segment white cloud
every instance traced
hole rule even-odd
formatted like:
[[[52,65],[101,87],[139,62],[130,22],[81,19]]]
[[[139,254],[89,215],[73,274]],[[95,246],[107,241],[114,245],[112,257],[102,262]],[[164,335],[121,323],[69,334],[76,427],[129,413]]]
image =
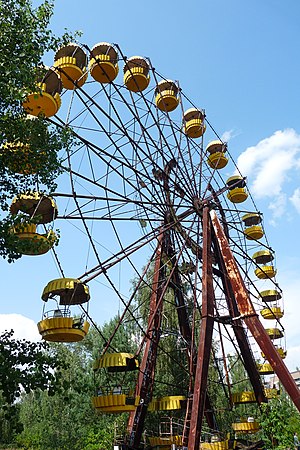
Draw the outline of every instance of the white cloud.
[[[272,213],[273,219],[276,219],[282,216],[285,211],[286,206],[287,202],[287,198],[286,194],[282,193],[281,193],[276,196],[274,196],[274,199],[270,202],[268,207],[271,211]]]
[[[289,199],[292,203],[298,212],[299,214],[300,212],[300,189],[299,187],[295,189],[292,196]]]
[[[41,338],[38,332],[36,323],[32,320],[26,317],[19,314],[0,314],[0,333],[7,331],[14,330],[14,338],[19,339],[24,339],[36,342],[40,340]]]
[[[260,141],[257,145],[249,147],[238,157],[237,164],[242,174],[247,176],[250,190],[252,194],[255,198],[272,198],[269,207],[273,212],[273,217],[279,218],[284,212],[286,207],[286,191],[288,187],[287,183],[293,181],[293,172],[299,169],[300,157],[300,135],[293,129],[278,130],[271,136]],[[293,193],[296,195],[290,199],[296,207],[297,197],[297,193]]]
[[[265,154],[266,158],[261,161],[260,167],[256,167],[256,175],[252,187],[254,194],[258,197],[271,197],[280,195],[283,183],[286,179],[288,171],[293,167],[293,161],[294,155],[284,150],[275,152],[270,149],[271,156],[268,151]]]
[[[224,132],[221,136],[222,143],[223,142],[227,142],[227,143],[233,138],[239,135],[241,133],[234,131],[236,130],[232,129]]]

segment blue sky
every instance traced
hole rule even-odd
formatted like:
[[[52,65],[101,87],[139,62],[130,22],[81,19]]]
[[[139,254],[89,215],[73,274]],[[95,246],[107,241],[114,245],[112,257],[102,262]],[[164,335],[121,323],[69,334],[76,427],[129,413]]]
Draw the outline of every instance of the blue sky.
[[[285,326],[288,352],[287,363],[291,371],[300,365],[300,336],[298,314],[300,245],[298,235],[300,207],[300,138],[299,105],[300,93],[299,72],[300,31],[299,27],[300,5],[296,0],[283,2],[275,0],[245,2],[241,0],[211,0],[205,3],[201,0],[163,2],[117,1],[113,3],[88,0],[75,6],[72,0],[57,0],[51,29],[59,35],[66,29],[82,31],[81,42],[91,46],[101,41],[117,43],[126,56],[139,55],[149,57],[157,71],[167,78],[178,80],[185,95],[199,107],[204,108],[211,124],[228,143],[230,153],[237,162],[243,175],[248,176],[248,187],[260,211],[264,212],[264,224],[270,243],[276,254],[277,280],[284,292],[284,306],[285,314],[282,321]],[[11,326],[7,314],[19,314],[37,323],[41,316],[42,304],[40,297],[44,285],[51,279],[59,276],[51,255],[47,254],[38,258],[25,257],[11,266],[1,260],[2,299],[0,313],[0,329]],[[110,292],[95,291],[98,306],[94,310],[94,319],[101,323],[120,307],[116,302],[113,306],[107,300]],[[71,268],[78,249],[83,245],[74,234],[74,240],[68,244],[68,254],[61,255],[69,275],[73,276]],[[14,316],[12,324],[17,323],[22,335],[32,329],[32,324]],[[66,228],[65,224],[56,223],[62,234],[71,233],[72,227]],[[53,55],[46,55],[46,63],[50,65]]]

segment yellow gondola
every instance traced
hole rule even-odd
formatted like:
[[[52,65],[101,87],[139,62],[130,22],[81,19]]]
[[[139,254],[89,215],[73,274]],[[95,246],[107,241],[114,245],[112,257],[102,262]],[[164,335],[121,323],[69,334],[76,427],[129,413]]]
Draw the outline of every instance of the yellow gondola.
[[[277,290],[264,290],[259,293],[260,297],[266,302],[271,302],[276,301],[281,299],[282,297],[281,293]]]
[[[229,446],[229,441],[227,438],[226,440],[222,440],[214,442],[201,442],[200,445],[200,450],[228,450]]]
[[[156,399],[152,399],[152,402],[156,405],[155,410],[178,410],[182,409],[183,405],[186,401],[186,397],[181,395],[179,396],[180,395],[176,396],[169,396],[161,397]]]
[[[51,298],[58,296],[60,305],[76,305],[86,303],[90,298],[89,290],[88,286],[81,282],[80,280],[72,278],[61,278],[59,279],[55,279],[49,282],[44,289],[42,295],[42,300],[46,302]]]
[[[115,48],[112,44],[105,42],[100,42],[94,46],[91,50],[91,57],[89,63],[89,69],[92,77],[97,81],[101,83],[109,83],[113,81],[117,76],[119,71],[118,62],[118,54]]]
[[[96,370],[103,368],[105,368],[110,372],[122,372],[136,370],[138,369],[139,365],[137,358],[133,354],[121,352],[119,353],[106,353],[95,361],[93,365],[93,369]]]
[[[283,331],[277,328],[267,328],[265,330],[271,339],[274,340],[282,338],[284,336]]]
[[[256,403],[256,399],[255,395],[253,391],[244,391],[242,392],[236,393],[232,393],[231,399],[232,397],[232,403],[235,404],[255,403]]]
[[[209,155],[207,161],[207,162],[210,167],[214,169],[218,169],[218,170],[223,168],[227,165],[228,161],[228,158],[226,157],[227,145],[221,141],[219,140],[214,140],[210,142],[209,143],[206,148],[206,152],[210,154]]]
[[[154,437],[156,436],[149,436],[148,439],[151,447],[153,448],[170,449],[172,445],[181,446],[182,446],[183,440],[182,441],[182,436],[178,435],[171,435],[173,436],[169,436],[163,437],[165,436],[160,436]]]
[[[270,262],[274,259],[274,257],[273,253],[269,250],[262,250],[253,254],[252,259],[258,264],[266,264]]]
[[[109,373],[110,379],[109,384],[113,379],[116,386],[112,389],[108,387],[104,388],[103,387],[97,388],[97,396],[92,398],[92,403],[98,412],[113,413],[118,413],[134,411],[139,403],[139,396],[135,396],[134,391],[123,387],[119,382],[118,373],[132,371],[138,369],[139,365],[137,358],[132,354],[124,352],[120,352],[116,353],[106,353],[96,360],[93,365],[94,372],[104,368]],[[124,378],[122,378],[122,379],[124,383]]]
[[[285,350],[281,347],[279,347],[275,346],[277,351],[277,352],[282,359],[285,359],[287,355],[287,351]],[[262,358],[265,358],[266,357],[264,353],[261,353]]]
[[[227,165],[228,161],[228,159],[223,153],[220,152],[216,153],[210,154],[207,160],[208,165],[212,168],[214,169],[218,169],[218,170],[223,168]]]
[[[264,319],[271,320],[280,319],[282,318],[284,314],[280,307],[272,307],[268,308],[265,308],[260,311],[260,313]]]
[[[239,404],[256,403],[256,399],[254,391],[245,391],[237,393],[233,393],[231,397],[232,399],[232,403],[235,404]],[[267,389],[269,388],[265,389],[265,394],[268,399],[275,398],[278,394],[276,389]],[[272,370],[272,368],[268,363],[268,369]]]
[[[157,84],[155,91],[156,96],[155,101],[156,105],[161,111],[168,112],[175,110],[179,103],[178,94],[179,90],[177,85],[174,81],[170,80],[163,80]]]
[[[277,272],[273,265],[263,265],[262,267],[255,269],[255,275],[260,279],[267,279],[275,277],[275,276]]]
[[[254,225],[259,225],[257,224],[261,223],[262,219],[261,215],[258,213],[248,213],[244,215],[243,215],[241,219],[246,227],[250,227]]]
[[[106,393],[103,395],[99,395],[92,398],[92,404],[95,409],[99,412],[114,413],[120,413],[134,411],[139,403],[139,397],[133,397],[124,393],[119,394],[115,394],[112,392],[110,393]]]
[[[59,316],[57,317],[49,317],[42,320],[38,323],[38,330],[43,339],[50,342],[64,342],[68,343],[73,342],[78,342],[82,340],[88,332],[90,324],[86,321],[82,321],[77,318]],[[56,310],[57,311],[61,312],[60,310]]]
[[[57,73],[52,69],[42,68],[39,75],[37,79],[37,90],[29,94],[26,99],[23,103],[23,107],[26,112],[31,115],[36,116],[42,115],[48,117],[55,115],[59,109],[61,105],[61,101],[60,94],[62,90],[62,83]]]
[[[264,232],[261,226],[257,225],[253,225],[244,229],[244,233],[246,238],[249,240],[258,240],[262,238],[264,234]]]
[[[265,390],[265,394],[267,398],[268,399],[277,398],[279,396],[280,392],[280,391],[275,388],[266,388]]]
[[[231,202],[236,203],[241,203],[245,201],[247,199],[248,195],[245,190],[246,189],[240,188],[236,188],[231,190],[230,190],[227,195],[227,197]]]
[[[244,178],[238,175],[235,175],[227,179],[226,183],[228,187],[229,190],[227,194],[227,197],[231,202],[236,203],[241,203],[245,201],[247,199],[248,195],[245,188],[246,184]]]
[[[87,56],[83,49],[75,43],[70,43],[58,49],[55,55],[54,60],[54,66],[56,70],[57,70],[62,81],[63,87],[66,89],[72,90],[83,85],[88,77],[88,73],[86,69],[87,63]]]
[[[18,224],[12,230],[17,239],[16,246],[17,251],[21,254],[30,256],[41,255],[46,253],[57,243],[58,239],[55,233],[51,230],[44,234],[40,234],[36,232],[36,224]]]
[[[257,366],[258,370],[261,375],[265,375],[274,374],[274,371],[272,367],[269,363],[265,363],[261,364],[257,364]]]
[[[127,59],[124,68],[124,83],[128,90],[135,92],[140,92],[144,90],[148,87],[150,80],[150,76],[149,71],[150,69],[148,61],[144,58],[139,56],[134,56]]]
[[[184,126],[183,127],[185,134],[191,138],[197,138],[202,137],[206,130],[206,126],[204,122],[205,116],[202,110],[200,110],[196,108],[190,108],[184,112],[183,118],[183,122]]]
[[[44,318],[38,323],[38,329],[43,339],[47,341],[56,342],[77,342],[82,340],[88,332],[90,324],[84,320],[84,316],[78,317],[72,317],[68,306],[82,304],[88,301],[90,297],[88,286],[83,283],[79,280],[72,278],[61,278],[50,281],[43,290],[42,299],[46,303],[49,299],[53,299],[60,305],[65,307],[62,309],[57,309],[46,313]],[[58,296],[58,301],[54,298]]]
[[[227,150],[227,144],[222,142],[221,140],[211,140],[206,147],[206,152],[210,154],[219,153],[225,153]]]
[[[259,431],[260,429],[260,424],[256,421],[242,421],[244,422],[240,422],[232,423],[232,427],[235,432],[240,433],[245,433],[243,434],[251,433],[255,433]]]

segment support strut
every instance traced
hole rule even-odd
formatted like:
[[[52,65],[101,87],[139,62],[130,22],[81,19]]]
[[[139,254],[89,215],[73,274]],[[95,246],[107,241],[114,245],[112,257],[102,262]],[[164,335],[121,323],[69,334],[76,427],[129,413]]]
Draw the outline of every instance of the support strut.
[[[199,342],[197,361],[197,365],[194,388],[191,419],[188,443],[188,450],[195,450],[199,449],[201,430],[205,404],[209,364],[212,341],[214,318],[214,304],[215,302],[213,284],[211,244],[211,234],[208,207],[204,207],[203,212],[203,259],[202,282],[202,315]]]
[[[183,336],[187,346],[186,352],[189,360],[192,358],[191,370],[192,380],[195,380],[197,369],[197,358],[196,349],[194,348],[194,344],[186,306],[184,298],[182,284],[177,264],[174,264],[175,253],[172,248],[169,255],[172,265],[172,285],[174,292],[174,299],[178,317],[178,321],[181,335]],[[206,421],[209,428],[212,429],[216,429],[217,425],[216,418],[208,394],[205,397],[205,404],[204,408]],[[188,398],[187,405],[187,409],[184,428],[183,439],[183,444],[186,445],[188,440],[188,436],[192,411],[192,401]]]
[[[222,283],[230,316],[232,319],[232,326],[242,357],[245,369],[247,372],[256,397],[256,401],[260,404],[267,401],[262,383],[261,377],[258,371],[256,362],[250,346],[246,332],[241,319],[239,318],[240,314],[236,301],[234,292],[231,283],[226,275],[227,273],[226,266],[220,253],[220,249],[215,241],[215,236],[212,237],[215,243],[215,251],[220,269],[220,275]],[[224,233],[227,238],[225,230]]]
[[[152,398],[157,353],[160,337],[160,333],[162,314],[162,305],[163,285],[165,278],[165,270],[162,263],[162,254],[165,236],[162,231],[159,236],[155,260],[151,294],[150,301],[150,312],[148,320],[148,327],[147,331],[148,337],[146,343],[135,393],[135,397],[139,397],[139,404],[134,412],[130,413],[127,428],[129,436],[129,444],[127,448],[132,449],[138,449],[141,441],[145,418],[147,413],[148,406]]]

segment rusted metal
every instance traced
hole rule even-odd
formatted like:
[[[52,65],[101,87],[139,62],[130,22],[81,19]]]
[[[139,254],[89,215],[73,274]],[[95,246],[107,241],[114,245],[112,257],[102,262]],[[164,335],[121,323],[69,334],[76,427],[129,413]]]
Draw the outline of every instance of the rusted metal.
[[[169,255],[172,266],[173,273],[171,278],[172,282],[172,287],[174,291],[174,301],[177,312],[179,326],[181,334],[185,340],[186,346],[186,352],[187,358],[189,362],[190,374],[190,379],[189,384],[192,385],[195,373],[194,352],[194,345],[192,332],[188,316],[186,305],[184,299],[183,290],[177,263],[174,262],[175,255],[174,251],[170,251]],[[187,445],[188,439],[191,410],[192,405],[190,398],[187,398],[186,411],[184,423],[183,433],[182,437],[184,446]]]
[[[231,408],[233,406],[231,398],[232,398],[231,393],[231,385],[229,375],[228,366],[227,366],[225,350],[223,339],[221,332],[220,322],[219,324],[218,322],[218,327],[220,339],[220,342],[221,350],[223,358],[225,375],[227,390],[228,388],[229,400]],[[225,394],[226,396],[226,391]]]
[[[177,262],[175,265],[173,262],[174,253],[172,252],[171,256],[171,260],[173,269],[171,280],[172,282],[171,286],[174,292],[174,301],[177,312],[178,317],[178,321],[181,335],[182,335],[187,345],[188,352],[188,356],[190,359],[191,355],[192,335],[186,306],[183,293],[182,284],[180,277]]]
[[[258,403],[267,402],[260,374],[259,374],[256,362],[247,337],[246,331],[243,325],[242,321],[239,317],[240,313],[235,297],[235,293],[227,275],[227,267],[218,247],[215,237],[213,235],[213,239],[215,243],[215,253],[217,257],[218,263],[221,270],[220,277],[222,282],[229,313],[231,319],[231,323],[241,354],[245,369],[247,371],[256,399]],[[222,227],[225,238],[228,238],[224,229]]]
[[[226,267],[227,274],[233,290],[240,313],[240,317],[246,325],[262,351],[265,355],[286,391],[297,408],[300,412],[300,391],[283,361],[261,323],[253,305],[241,275],[239,271],[237,263],[233,255],[223,230],[221,226],[215,211],[211,210],[210,213],[213,227],[222,257]]]
[[[164,234],[162,231],[159,236],[155,259],[154,272],[152,284],[152,290],[150,300],[150,311],[148,319],[149,325],[147,332],[148,338],[146,343],[135,392],[135,396],[140,398],[140,402],[135,411],[130,413],[127,427],[129,438],[129,448],[138,449],[142,436],[143,428],[149,402],[151,401],[154,381],[154,376],[156,363],[157,351],[160,338],[160,331],[162,315],[162,307],[161,296],[163,295],[163,284],[165,277],[164,268],[162,262],[162,258]],[[160,302],[161,307],[157,307]]]
[[[188,359],[191,363],[191,372],[192,380],[195,380],[197,365],[197,352],[195,351],[193,339],[186,306],[183,293],[182,285],[177,264],[174,264],[174,258],[175,256],[174,251],[170,251],[168,257],[169,255],[173,268],[172,278],[171,276],[172,284],[171,286],[174,291],[174,301],[177,312],[180,331],[186,343],[186,351]],[[205,396],[205,416],[207,424],[210,429],[216,429],[216,418],[208,395]],[[184,427],[183,440],[183,445],[187,445],[188,441],[189,427],[192,410],[192,402],[188,398],[187,404],[187,408]]]
[[[208,207],[204,207],[203,212],[203,259],[202,282],[202,317],[200,331],[198,352],[197,359],[197,366],[195,378],[189,438],[188,441],[188,450],[199,450],[200,437],[205,406],[205,400],[206,396],[208,372],[210,355],[212,343],[212,339],[214,319],[214,295],[212,269],[211,240],[211,231],[208,211]]]

